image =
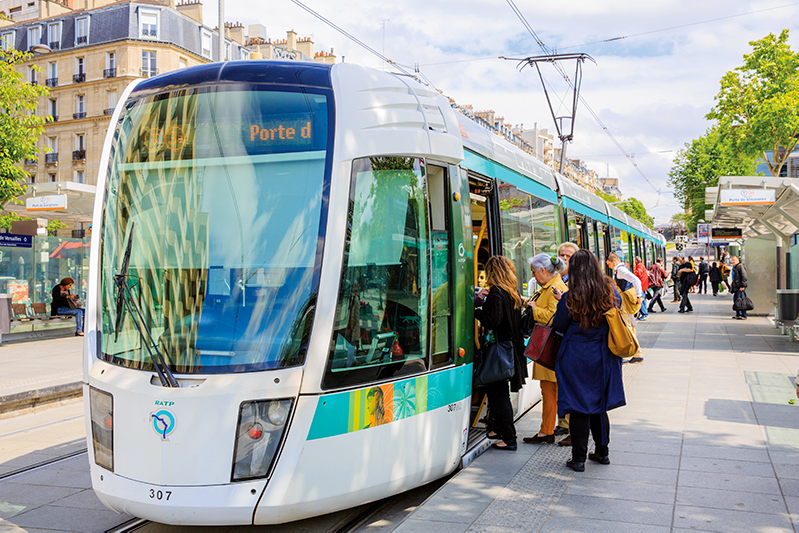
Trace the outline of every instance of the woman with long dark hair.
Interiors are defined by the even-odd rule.
[[[493,256],[486,263],[486,284],[490,289],[482,307],[475,310],[475,318],[479,320],[484,328],[492,330],[498,344],[507,340],[513,341],[515,370],[512,378],[489,384],[485,388],[491,415],[491,431],[488,437],[498,441],[491,446],[496,449],[513,451],[517,449],[517,438],[513,418],[513,411],[508,390],[515,392],[521,389],[527,376],[527,367],[523,354],[524,348],[521,330],[521,307],[522,301],[517,291],[518,284],[513,263],[504,256]]]
[[[611,353],[608,347],[608,326],[605,315],[612,307],[621,307],[621,298],[611,279],[604,275],[596,257],[586,250],[580,250],[571,257],[569,264],[569,291],[560,299],[552,325],[553,329],[564,334],[555,368],[559,388],[558,403],[558,416],[570,415],[570,428],[572,444],[572,458],[567,462],[567,466],[578,472],[584,471],[586,458],[601,464],[609,464],[609,419],[606,411],[625,405],[622,377],[622,360]],[[587,456],[589,430],[596,446],[595,452]]]

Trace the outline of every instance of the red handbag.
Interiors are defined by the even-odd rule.
[[[558,351],[562,340],[562,336],[554,331],[550,326],[546,326],[539,324],[535,324],[529,339],[525,352],[525,356],[531,360],[550,370],[554,370]]]

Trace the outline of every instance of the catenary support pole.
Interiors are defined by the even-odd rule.
[[[225,59],[225,21],[224,0],[219,0],[218,14],[219,22],[219,31],[218,54],[218,61],[223,62]]]

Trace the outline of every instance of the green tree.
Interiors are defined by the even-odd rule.
[[[654,228],[654,219],[650,216],[648,214],[645,207],[638,199],[631,197],[616,206],[626,214],[650,228]]]
[[[612,204],[613,203],[618,201],[617,198],[610,194],[606,193],[602,191],[596,191],[595,194],[607,202]]]
[[[9,201],[15,201],[16,197],[25,192],[24,183],[29,175],[17,164],[24,159],[32,159],[37,153],[37,141],[44,131],[45,118],[35,114],[39,98],[50,93],[46,87],[28,83],[16,67],[33,56],[29,53],[11,49],[6,51],[0,50],[0,163],[0,208]],[[42,68],[34,67],[40,72]]]
[[[752,175],[755,171],[754,159],[738,151],[730,137],[725,135],[719,127],[712,127],[701,137],[685,144],[685,148],[678,152],[669,174],[669,184],[673,187],[676,199],[680,201],[684,208],[692,211],[685,219],[686,225],[694,228],[699,220],[704,218],[705,202],[705,188],[717,185],[719,176],[738,175]]]
[[[0,215],[0,228],[4,229],[10,233],[12,230],[12,222],[23,220],[34,220],[30,217],[25,217],[12,212],[2,212]],[[57,231],[66,227],[66,224],[57,220],[49,220],[46,226],[47,234],[50,236],[56,236]]]
[[[786,28],[777,36],[771,34],[758,41],[751,41],[752,53],[744,55],[744,64],[724,75],[721,81],[721,90],[715,98],[716,104],[706,118],[715,120],[722,135],[729,139],[735,149],[753,160],[763,157],[772,176],[778,176],[782,167],[799,140],[799,53],[794,53],[788,43],[789,32]],[[768,157],[767,151],[772,151],[772,158]]]

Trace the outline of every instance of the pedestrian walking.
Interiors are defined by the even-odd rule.
[[[560,273],[566,269],[566,263],[559,257],[546,254],[539,254],[529,260],[532,272],[540,288],[525,304],[530,307],[535,323],[549,326],[557,308],[558,301],[555,296],[568,290],[561,277]],[[533,444],[544,443],[555,443],[554,431],[556,426],[558,389],[555,372],[534,362],[532,379],[539,381],[542,395],[542,420],[539,431],[535,436],[523,438],[524,442]]]
[[[707,283],[709,272],[709,266],[704,257],[700,257],[700,261],[698,267],[697,274],[698,272],[698,293],[707,293]]]
[[[553,322],[553,329],[564,334],[556,364],[556,372],[561,391],[558,401],[558,413],[562,415],[569,414],[571,422],[572,456],[566,465],[578,473],[584,471],[586,459],[605,465],[610,464],[609,452],[610,430],[608,411],[624,405],[625,401],[622,378],[622,360],[610,352],[608,345],[608,325],[604,315],[613,307],[621,307],[621,297],[611,281],[603,273],[595,256],[586,250],[578,250],[570,260],[571,279],[568,291],[559,302]],[[589,433],[595,442],[595,452],[587,454]]]
[[[731,290],[733,294],[733,298],[734,302],[747,296],[745,290],[748,286],[748,280],[746,270],[743,264],[737,256],[731,256],[732,272],[732,285]],[[747,311],[745,310],[736,311],[734,319],[747,320]]]
[[[722,277],[721,269],[717,262],[713,262],[710,268],[709,273],[709,278],[712,290],[713,296],[716,297],[720,289]]]
[[[667,309],[664,305],[661,298],[661,292],[664,286],[667,273],[662,265],[663,259],[659,257],[649,270],[649,276],[650,286],[653,292],[648,308],[649,313],[655,313],[654,307],[656,303],[659,305],[661,312],[665,312]]]
[[[647,269],[640,256],[636,256],[634,260],[634,267],[633,272],[638,279],[640,279],[642,292],[645,294],[641,301],[639,321],[643,321],[647,320],[649,316],[647,304],[645,296],[649,288],[649,277]]]
[[[729,282],[729,278],[732,272],[732,266],[731,257],[729,253],[725,250],[722,254],[721,262],[720,267],[722,271],[722,282],[726,287],[729,294],[733,293],[731,286]]]
[[[697,276],[693,265],[689,260],[684,257],[680,257],[680,269],[678,272],[680,277],[681,297],[680,307],[678,313],[692,312],[693,308],[688,296],[689,292],[696,282]]]
[[[671,279],[673,283],[673,298],[672,303],[676,303],[680,301],[681,298],[680,293],[679,272],[680,264],[678,259],[675,255],[672,259]]]
[[[695,262],[692,256],[688,256],[687,260],[690,264],[692,269],[696,274],[696,267]],[[689,288],[689,293],[694,293],[696,289],[696,285],[698,281],[698,276],[697,278]]]
[[[504,256],[492,256],[486,264],[487,284],[490,288],[484,304],[481,308],[475,309],[475,318],[481,322],[482,326],[493,331],[497,343],[512,341],[514,348],[514,376],[508,379],[489,384],[485,388],[492,420],[491,426],[492,432],[488,434],[489,438],[497,440],[491,448],[513,451],[517,449],[517,438],[513,418],[513,409],[508,392],[518,392],[522,387],[528,374],[521,329],[521,312],[522,300],[517,291],[517,280],[513,263]]]

